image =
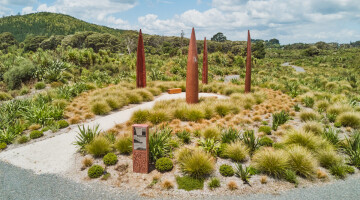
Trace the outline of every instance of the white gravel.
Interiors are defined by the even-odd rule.
[[[76,146],[72,144],[76,139],[78,129],[73,127],[69,132],[54,136],[54,137],[9,150],[0,153],[0,160],[22,168],[33,170],[36,174],[49,173],[62,174],[68,171],[76,161],[75,155],[77,150]],[[83,125],[88,126],[92,126],[99,124],[101,130],[105,131],[111,128],[118,123],[123,123],[129,120],[133,112],[140,109],[147,109],[152,108],[156,101],[174,99],[185,98],[185,92],[177,94],[163,94],[151,102],[146,102],[128,109],[119,111],[109,115],[94,120]],[[224,96],[215,94],[201,93],[200,92],[199,97],[205,97],[216,96],[219,98],[227,98]]]

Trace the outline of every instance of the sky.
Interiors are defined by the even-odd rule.
[[[346,43],[360,40],[360,0],[0,0],[0,16],[4,16],[40,12],[51,12],[67,14],[85,21],[114,28],[137,30],[141,28],[144,33],[171,36],[180,36],[181,30],[185,32],[185,37],[190,37],[191,27],[195,28],[197,39],[210,38],[218,32],[222,32],[229,40],[246,40],[247,30],[251,31],[251,38],[268,40],[274,38],[279,39],[281,44],[298,43],[296,42],[313,43],[318,41]]]

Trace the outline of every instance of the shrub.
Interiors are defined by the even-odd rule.
[[[218,178],[214,177],[215,178],[211,178],[208,184],[208,186],[211,190],[212,189],[220,187],[220,180]]]
[[[335,122],[334,125],[334,127],[339,128],[343,125],[342,124],[341,122]]]
[[[208,127],[210,128],[206,128],[202,133],[202,135],[205,139],[209,139],[211,138],[215,139],[215,140],[219,138],[220,134],[220,130],[219,132],[218,128],[214,127]]]
[[[300,110],[300,106],[297,104],[295,104],[294,107],[295,112],[299,112]]]
[[[100,136],[96,136],[91,142],[85,146],[86,151],[90,154],[95,155],[93,156],[98,157],[102,156],[111,151],[111,145],[109,141],[104,137]]]
[[[234,171],[232,166],[226,164],[222,164],[219,169],[220,174],[225,177],[229,177],[233,176],[235,172]]]
[[[214,159],[213,159],[211,155],[208,154],[201,150],[196,150],[191,153],[185,157],[180,160],[178,160],[180,164],[181,170],[186,174],[192,177],[197,178],[201,178],[206,176],[212,173],[214,169],[215,165]]]
[[[39,138],[43,136],[44,135],[42,131],[36,130],[32,131],[30,134],[30,138],[33,139]]]
[[[324,128],[322,124],[318,122],[314,121],[309,121],[305,123],[302,127],[306,132],[311,132],[317,135],[319,135],[323,133]]]
[[[56,99],[52,101],[52,105],[62,109],[65,109],[66,105],[67,107],[68,102],[64,99]]]
[[[234,129],[230,127],[231,128],[225,129],[223,129],[221,133],[221,142],[224,143],[229,143],[234,142],[239,139],[239,135],[240,137],[238,130]]]
[[[169,154],[170,150],[169,142],[171,137],[171,133],[172,131],[173,130],[165,128],[167,129],[164,129],[151,133],[149,137],[149,149],[150,159],[154,162],[158,159],[162,157],[166,157]]]
[[[0,145],[0,150],[2,150],[6,148],[7,148],[7,144],[5,142],[1,142]]]
[[[260,146],[272,146],[274,142],[271,138],[265,136],[265,137],[260,138],[259,143],[258,141],[259,145]]]
[[[307,149],[301,146],[296,145],[296,146],[291,147],[288,151],[289,155],[289,165],[291,169],[299,175],[303,176],[308,178],[313,177],[316,171],[317,165],[315,158],[312,155]]]
[[[11,98],[13,97],[9,94],[5,92],[0,91],[0,101],[5,101],[13,99]]]
[[[295,172],[291,170],[285,170],[284,175],[285,176],[283,176],[285,180],[291,183],[295,183],[293,184],[298,185],[298,182],[297,177]]]
[[[247,145],[249,149],[251,154],[257,149],[259,148],[259,139],[255,137],[254,131],[252,130],[246,130],[242,135],[242,139],[244,143],[245,144]]]
[[[133,123],[140,124],[145,123],[147,120],[149,115],[149,111],[147,110],[138,110],[134,112],[131,118],[131,120]]]
[[[342,164],[342,159],[335,151],[331,150],[320,150],[316,155],[317,158],[321,166],[328,169],[332,166],[335,165]]]
[[[234,142],[226,146],[223,152],[223,154],[224,156],[229,158],[236,162],[240,162],[245,160],[249,152],[249,150],[244,144],[239,141],[235,142]]]
[[[260,126],[258,130],[260,132],[262,132],[268,135],[271,135],[271,127],[267,126]]]
[[[275,113],[272,115],[273,117],[272,129],[275,130],[277,130],[278,126],[279,126],[287,122],[290,118],[289,114],[286,112],[282,110],[281,112],[277,113]]]
[[[345,178],[347,173],[346,168],[344,165],[338,165],[340,164],[331,166],[329,170],[331,174],[337,178],[343,179],[344,178]]]
[[[35,85],[35,89],[38,90],[44,89],[46,86],[47,85],[43,82],[37,82]]]
[[[314,104],[314,99],[311,97],[306,96],[306,97],[302,99],[302,101],[305,105],[307,107],[312,108]]]
[[[156,162],[155,167],[159,172],[164,172],[171,171],[173,167],[173,163],[171,159],[164,157],[163,158],[159,158]]]
[[[175,134],[177,135],[177,136],[183,143],[188,144],[191,142],[190,133],[188,131],[184,130]]]
[[[17,137],[16,141],[18,144],[23,144],[28,142],[29,141],[29,137],[25,135],[20,135],[22,136],[18,136],[18,139]]]
[[[319,150],[328,146],[329,144],[319,136],[315,136],[314,134],[310,132],[307,132],[300,130],[296,131],[292,131],[290,132],[285,136],[284,143],[289,145],[294,144],[296,144],[305,147],[309,150],[315,152]]]
[[[343,125],[341,126],[346,126],[354,128],[360,128],[360,113],[356,112],[345,112],[337,116],[336,121],[337,123],[341,123]]]
[[[77,136],[76,137],[76,142],[72,143],[77,146],[80,147],[80,150],[83,150],[87,144],[89,144],[94,138],[100,134],[99,125],[97,125],[92,128],[91,129],[88,125],[86,129],[85,128],[83,124],[82,129],[79,125],[78,127],[79,131]]]
[[[115,143],[114,145],[117,150],[122,154],[130,154],[128,153],[132,152],[132,139],[129,137],[124,135],[119,137],[118,138]]]
[[[105,165],[114,165],[116,164],[118,160],[117,156],[113,153],[109,153],[107,154],[103,157],[103,161]]]
[[[285,172],[288,167],[288,156],[286,152],[282,150],[275,150],[264,148],[265,149],[261,149],[255,153],[252,159],[252,162],[255,168],[259,171],[274,177],[279,178],[283,176]]]
[[[110,112],[111,111],[111,107],[104,101],[97,101],[99,102],[94,102],[91,106],[91,110],[94,114],[99,115],[104,115]]]
[[[25,61],[19,66],[14,66],[9,69],[3,76],[4,81],[10,90],[11,89],[15,89],[20,87],[22,83],[24,83],[28,81],[33,77],[34,73],[36,70],[35,68],[30,61]]]
[[[210,139],[201,139],[199,143],[199,145],[202,149],[211,154],[211,155],[216,157],[218,154],[220,150],[221,146],[220,142],[215,140],[212,138]]]
[[[177,176],[176,179],[176,181],[178,185],[178,189],[183,189],[187,191],[202,189],[203,189],[204,184],[204,180],[202,179],[198,179],[187,176],[181,177]]]
[[[323,137],[324,138],[332,144],[334,145],[338,145],[340,141],[339,137],[338,132],[337,130],[332,128],[327,128],[329,129],[325,129],[322,135]]]
[[[65,120],[61,120],[57,122],[57,124],[59,128],[60,129],[61,129],[65,128],[69,126],[69,123]]]
[[[148,119],[151,123],[155,124],[159,124],[159,123],[168,121],[170,119],[168,115],[165,111],[158,110],[156,111],[152,111],[148,117]]]
[[[94,165],[92,166],[88,169],[88,176],[91,178],[99,178],[104,172],[103,166],[102,168],[100,165]]]
[[[318,115],[319,114],[311,110],[303,110],[305,111],[301,111],[300,114],[300,119],[303,121],[315,121],[319,119],[321,117]]]
[[[142,97],[142,101],[152,101],[154,98],[153,94],[150,92],[144,89],[140,89],[135,92],[137,93]]]
[[[241,178],[244,183],[245,184],[249,184],[249,180],[252,174],[251,173],[252,168],[250,167],[243,167],[243,165],[239,163],[237,163],[236,170],[236,171],[235,175],[240,178]]]

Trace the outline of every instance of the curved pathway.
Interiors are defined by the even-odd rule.
[[[39,174],[44,173],[63,173],[71,169],[71,165],[76,161],[75,156],[78,148],[72,144],[76,139],[78,129],[73,127],[69,132],[54,136],[54,137],[36,142],[23,146],[5,151],[0,153],[0,160],[26,169],[30,169]],[[128,109],[119,111],[84,124],[84,125],[92,127],[99,123],[99,128],[104,131],[112,128],[115,124],[127,122],[131,117],[133,112],[140,109],[147,109],[152,108],[156,101],[167,100],[172,99],[185,98],[185,92],[177,94],[163,94],[156,98],[154,101],[143,103]],[[217,96],[219,98],[227,98],[224,96],[215,94],[201,93],[200,92],[199,97]]]
[[[281,64],[281,66],[290,66],[296,70],[298,72],[305,72],[305,69],[301,67],[293,65],[289,65],[291,64],[288,62]]]

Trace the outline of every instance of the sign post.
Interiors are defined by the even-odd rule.
[[[149,173],[149,126],[145,124],[135,124],[132,126],[133,136],[133,172],[138,173]]]

